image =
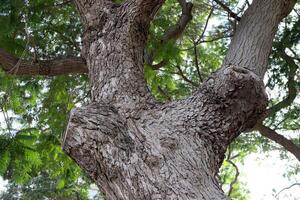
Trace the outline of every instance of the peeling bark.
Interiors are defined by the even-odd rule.
[[[223,65],[221,69],[212,75],[188,98],[163,104],[156,102],[148,90],[143,75],[143,53],[150,23],[155,14],[164,1],[160,0],[129,0],[117,6],[110,1],[77,0],[76,4],[83,18],[85,18],[84,55],[86,59],[91,81],[93,103],[81,108],[77,108],[72,111],[64,139],[63,146],[64,151],[74,159],[91,177],[99,187],[107,199],[227,199],[217,181],[216,177],[227,147],[241,132],[253,127],[265,111],[267,100],[262,79],[267,66],[267,61],[276,29],[280,21],[293,7],[295,1],[273,0],[255,0],[241,20]],[[94,14],[92,25],[89,16]],[[107,5],[102,7],[98,5]],[[266,6],[270,7],[269,11]]]

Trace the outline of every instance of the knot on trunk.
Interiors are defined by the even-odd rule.
[[[235,132],[239,133],[253,127],[256,123],[256,121],[264,115],[267,104],[268,97],[265,91],[264,85],[262,80],[256,74],[249,70],[245,68],[232,65],[229,66],[220,70],[212,76],[204,83],[203,88],[205,92],[209,97],[219,108],[219,110],[226,119],[224,119],[232,122],[228,127],[230,133]],[[230,138],[231,139],[237,135],[231,135]]]

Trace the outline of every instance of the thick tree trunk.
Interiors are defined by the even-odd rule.
[[[91,177],[99,187],[107,199],[227,199],[219,185],[216,177],[227,147],[233,139],[243,131],[254,126],[257,120],[264,113],[267,101],[262,80],[265,71],[273,37],[280,21],[292,8],[295,2],[282,0],[255,0],[241,21],[222,68],[214,74],[189,98],[165,104],[160,104],[155,101],[147,89],[143,76],[143,52],[150,22],[158,9],[163,4],[163,0],[129,0],[120,5],[116,5],[110,1],[77,0],[76,3],[86,29],[85,33],[83,50],[89,70],[91,81],[93,103],[81,108],[74,109],[71,114],[64,140],[63,148]]]

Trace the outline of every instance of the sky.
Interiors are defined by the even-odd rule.
[[[282,191],[276,198],[273,196],[283,189],[297,182],[300,183],[300,174],[296,176],[291,180],[289,180],[283,176],[286,172],[289,165],[299,162],[291,155],[289,160],[280,160],[278,150],[270,153],[268,158],[266,154],[251,154],[246,158],[244,166],[239,165],[240,170],[241,174],[240,180],[246,183],[246,187],[250,190],[250,196],[249,200],[300,200],[300,185],[292,187],[291,189]],[[274,189],[277,192],[273,192]]]

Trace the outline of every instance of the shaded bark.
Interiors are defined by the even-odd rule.
[[[281,20],[292,8],[296,1],[272,0],[255,0],[241,20],[228,52],[222,68],[211,76],[188,98],[163,104],[156,102],[148,90],[143,75],[143,53],[150,23],[155,14],[164,1],[159,0],[129,0],[117,6],[110,1],[94,1],[76,0],[76,4],[85,21],[84,52],[91,81],[93,103],[84,107],[75,109],[71,113],[63,144],[64,151],[74,159],[91,177],[99,187],[107,199],[227,199],[219,185],[216,177],[227,147],[241,132],[253,127],[265,111],[267,100],[262,79],[267,66],[267,60],[271,49],[272,41],[278,25]],[[96,13],[92,25],[87,17]],[[101,20],[95,23],[100,15]],[[100,7],[105,4],[110,6]]]

